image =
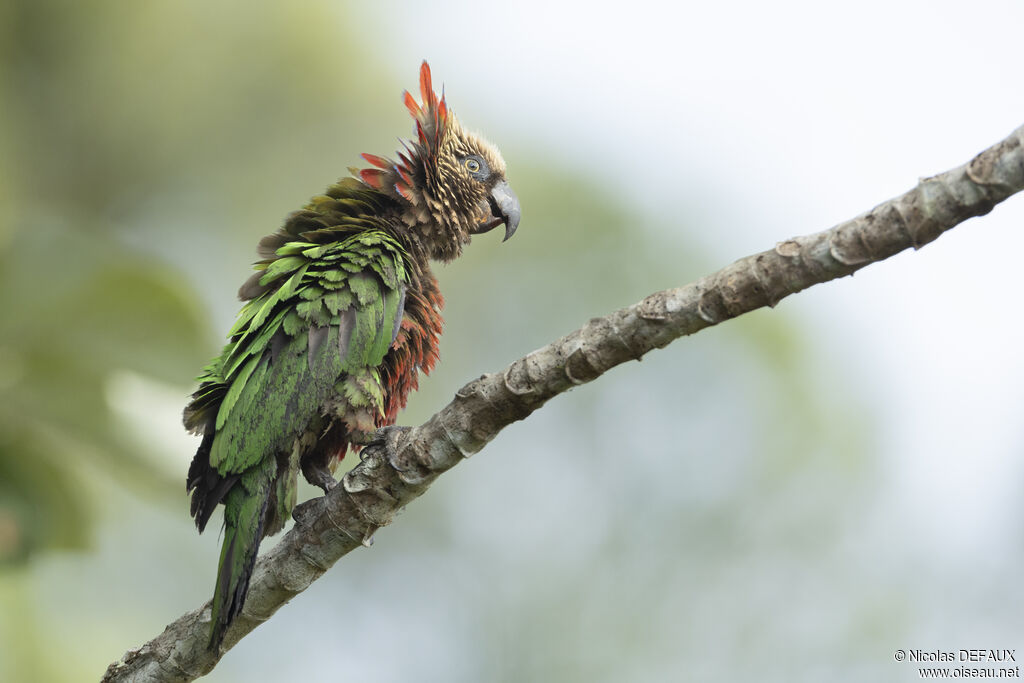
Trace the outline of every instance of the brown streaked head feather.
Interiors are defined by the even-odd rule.
[[[447,104],[444,95],[439,97],[434,90],[429,66],[425,60],[420,69],[420,104],[408,91],[403,94],[403,102],[415,121],[415,138],[403,143],[404,151],[398,151],[398,162],[367,153],[362,157],[374,167],[358,170],[358,176],[367,187],[394,197],[403,208],[401,218],[406,230],[404,238],[430,258],[448,261],[458,256],[473,234],[484,232],[502,223],[506,224],[506,238],[512,234],[519,219],[518,202],[507,183],[505,163],[496,147],[481,137],[465,130]]]

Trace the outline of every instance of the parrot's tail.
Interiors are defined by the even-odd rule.
[[[263,532],[267,508],[270,497],[270,486],[265,487],[262,495],[250,495],[240,483],[229,490],[224,498],[225,510],[225,528],[216,584],[211,610],[212,631],[209,644],[211,649],[217,650],[222,642],[227,629],[233,621],[242,611]]]

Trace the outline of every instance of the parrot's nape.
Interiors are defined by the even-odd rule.
[[[242,611],[261,539],[282,529],[295,504],[298,471],[327,493],[335,484],[332,472],[348,448],[370,443],[378,429],[393,424],[410,391],[417,387],[418,370],[429,372],[437,361],[443,299],[428,262],[453,260],[474,235],[505,225],[505,240],[515,232],[520,220],[519,204],[506,179],[504,161],[495,146],[463,129],[445,101],[433,91],[429,66],[425,61],[420,70],[421,104],[407,91],[403,100],[415,121],[415,138],[405,144],[396,161],[364,153],[372,168],[356,170],[287,218],[282,228],[259,241],[257,271],[238,291],[244,305],[221,354],[205,367],[184,414],[184,426],[203,438],[186,476],[193,518],[202,533],[218,504],[224,504],[224,536],[211,611],[210,647],[218,649],[230,624]]]

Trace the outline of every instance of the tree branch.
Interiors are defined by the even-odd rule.
[[[783,298],[811,286],[844,276],[911,247],[919,248],[966,219],[988,213],[995,205],[1024,188],[1024,125],[968,163],[939,175],[921,180],[914,189],[832,229],[778,243],[774,249],[749,256],[689,285],[656,293],[631,306],[590,322],[563,338],[520,359],[498,373],[484,375],[461,388],[451,403],[417,428],[388,432],[387,446],[364,449],[362,460],[329,495],[303,503],[295,509],[296,525],[257,563],[243,613],[229,630],[221,653],[208,652],[209,604],[182,616],[160,635],[109,667],[103,681],[190,681],[209,672],[228,649],[326,571],[345,554],[369,541],[376,530],[390,523],[395,513],[424,492],[439,475],[483,448],[503,428],[530,415],[551,398],[579,384],[592,381],[611,368],[685,336],[763,306],[773,306]]]

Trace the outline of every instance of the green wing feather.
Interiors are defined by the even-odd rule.
[[[407,281],[404,250],[393,238],[380,231],[361,232],[335,243],[288,242],[276,251],[280,258],[268,264],[259,284],[265,285],[281,284],[247,303],[241,311],[222,356],[204,370],[196,402],[205,399],[216,412],[215,435],[209,462],[223,476],[241,473],[257,464],[260,459],[284,447],[306,426],[343,375],[363,375],[380,364],[392,341],[393,322],[400,317],[401,293]],[[328,328],[326,342],[312,355],[308,353],[311,329]],[[338,342],[343,318],[351,319],[355,318],[344,344]]]
[[[186,412],[186,426],[207,432],[208,466],[217,474],[215,489],[225,503],[225,533],[212,609],[211,645],[219,645],[229,624],[241,610],[261,537],[279,528],[294,507],[299,455],[295,442],[333,396],[339,408],[384,410],[379,366],[392,344],[401,316],[407,277],[405,252],[395,240],[380,230],[363,231],[332,242],[319,243],[297,239],[278,245],[274,258],[265,262],[258,283],[261,293],[244,305],[221,356],[204,368],[200,386]],[[197,520],[201,529],[217,500],[199,504]]]

